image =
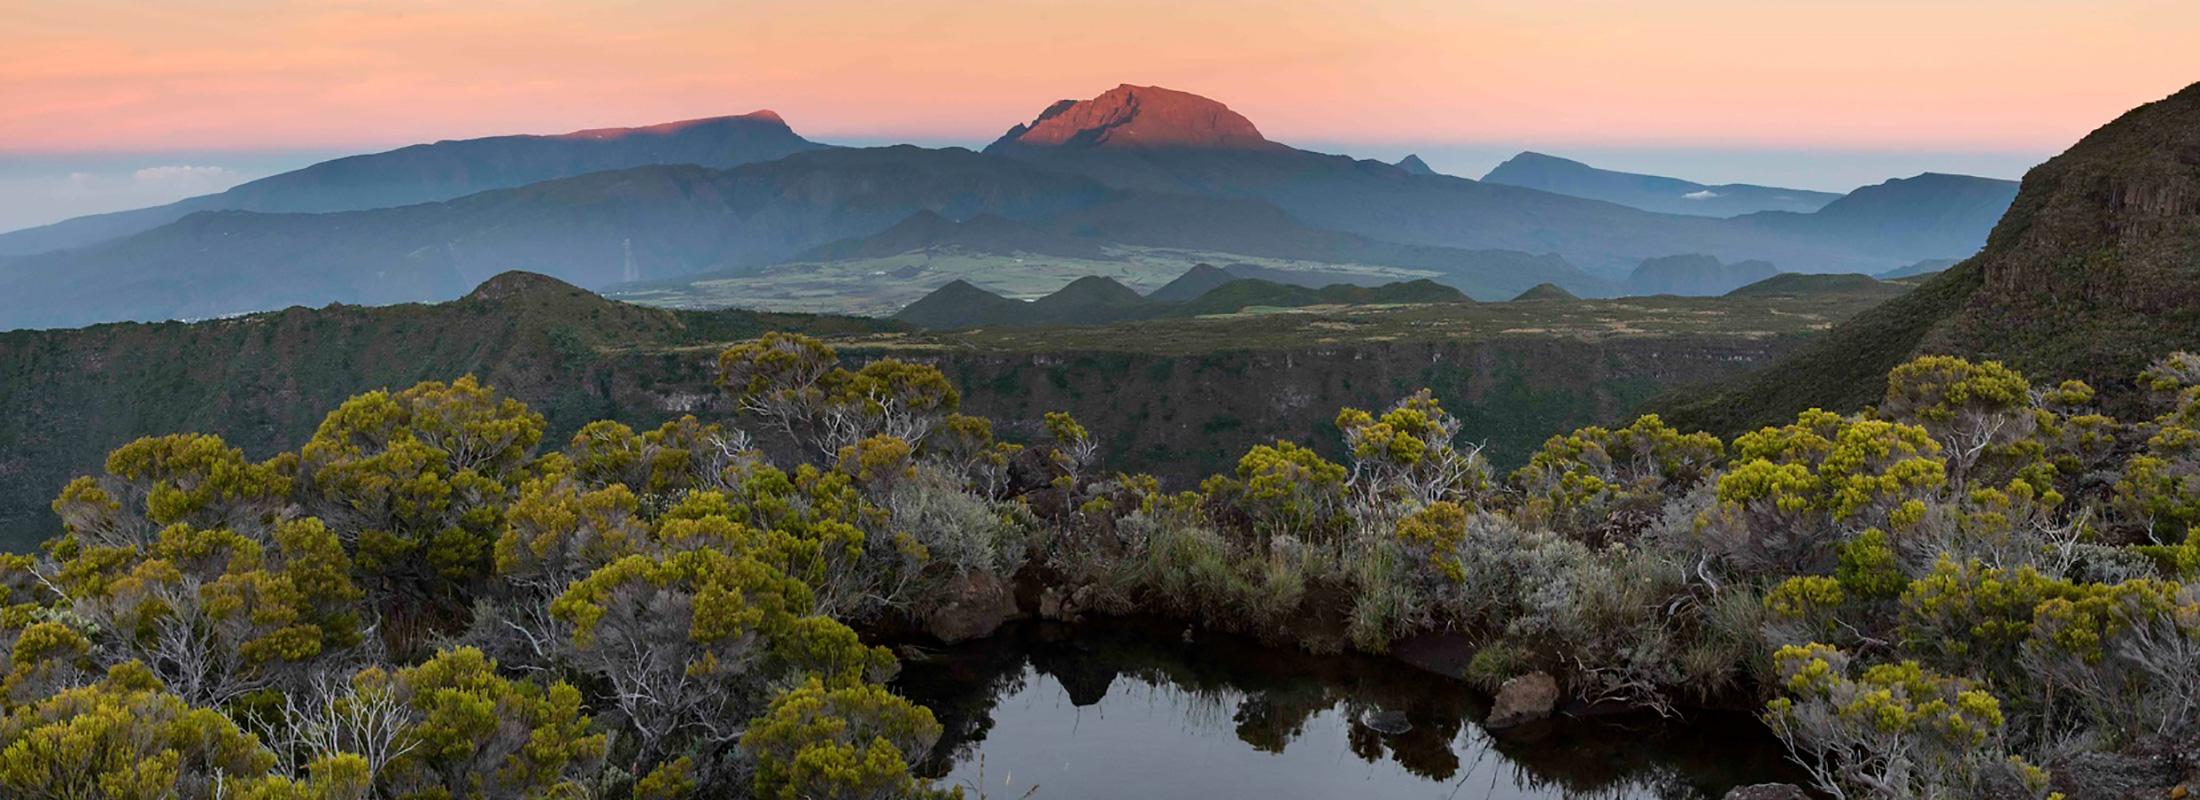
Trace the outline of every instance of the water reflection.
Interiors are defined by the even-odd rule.
[[[1710,716],[1681,723],[1634,717],[1559,721],[1495,738],[1474,723],[1487,715],[1487,700],[1464,686],[1384,659],[1362,656],[1321,657],[1264,648],[1242,639],[1205,634],[1187,638],[1179,626],[1119,621],[1071,626],[1032,623],[979,643],[941,650],[906,666],[895,688],[933,709],[948,732],[921,768],[927,776],[981,788],[987,798],[1019,798],[1036,785],[1038,798],[1528,798],[1593,797],[1718,798],[1734,785],[1796,778],[1775,742],[1746,716]]]

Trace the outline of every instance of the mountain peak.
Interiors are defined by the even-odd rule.
[[[1097,299],[1135,301],[1143,298],[1133,290],[1111,277],[1095,275],[1085,275],[1074,280],[1047,297],[1054,298],[1093,298]]]
[[[929,293],[893,315],[892,319],[931,329],[958,329],[997,324],[1004,320],[1017,320],[1027,315],[1026,303],[1001,296],[958,278]]]
[[[1014,127],[993,146],[1104,148],[1277,150],[1284,146],[1266,140],[1249,120],[1221,103],[1198,95],[1159,87],[1123,84],[1087,101],[1064,100],[1051,105],[1030,123]]]
[[[1192,300],[1212,289],[1239,279],[1222,268],[1206,263],[1197,263],[1176,279],[1147,295],[1149,299],[1167,302],[1184,302]]]
[[[1422,175],[1434,175],[1439,174],[1416,154],[1408,154],[1394,165],[1400,169],[1411,174]]]
[[[1579,299],[1576,295],[1562,287],[1550,282],[1543,282],[1513,298],[1513,302],[1545,301],[1554,300],[1575,300]]]
[[[465,296],[466,300],[495,302],[520,297],[531,297],[535,296],[556,297],[591,294],[585,290],[559,279],[538,273],[521,270],[510,270],[494,276],[483,282]]]

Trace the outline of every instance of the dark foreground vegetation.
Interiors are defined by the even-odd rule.
[[[1043,438],[1001,442],[936,368],[887,359],[852,365],[809,337],[771,333],[723,352],[720,382],[742,413],[714,423],[684,417],[643,433],[606,421],[545,447],[543,417],[469,378],[353,397],[299,449],[256,463],[214,436],[172,435],[126,444],[54,501],[65,530],[40,553],[5,561],[0,793],[13,797],[905,797],[937,792],[909,770],[943,735],[934,715],[885,689],[897,658],[855,632],[922,631],[949,641],[985,636],[1022,608],[1055,618],[1141,612],[1315,649],[1381,652],[1435,635],[1455,644],[1465,680],[1487,687],[1541,671],[1576,699],[1677,713],[1707,705],[1750,704],[1827,792],[1846,797],[2109,796],[2190,780],[2200,729],[2200,533],[2200,357],[2171,354],[2140,375],[2152,414],[2124,422],[2096,413],[2085,383],[2038,386],[2001,365],[1930,356],[1896,368],[1877,407],[1849,416],[1817,411],[1731,440],[1673,430],[1655,417],[1553,437],[1520,471],[1497,476],[1453,417],[1425,393],[1335,418],[1349,457],[1335,462],[1296,442],[1258,446],[1193,492],[1165,493],[1153,478],[1106,472],[1093,435],[1067,414],[1048,415]]]

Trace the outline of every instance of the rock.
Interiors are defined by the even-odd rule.
[[[1374,710],[1363,715],[1361,722],[1364,726],[1381,734],[1393,736],[1403,734],[1412,730],[1413,726],[1404,712],[1393,710]]]
[[[1072,621],[1088,610],[1087,602],[1091,595],[1091,587],[1087,586],[1070,591],[1055,587],[1048,587],[1041,592],[1038,603],[1038,614],[1043,619],[1063,621]]]
[[[1492,710],[1484,725],[1492,729],[1512,727],[1523,723],[1549,718],[1559,698],[1559,688],[1555,679],[1547,673],[1538,671],[1509,679],[1500,688],[1494,701]]]
[[[1465,680],[1468,666],[1475,651],[1474,640],[1462,633],[1445,631],[1418,633],[1390,643],[1388,652],[1392,657],[1416,668],[1457,680]]]
[[[1800,788],[1791,784],[1769,783],[1737,787],[1725,795],[1725,800],[1808,800],[1808,795]]]
[[[942,589],[943,601],[922,616],[926,631],[943,642],[954,643],[988,636],[1019,612],[1009,585],[995,576],[981,572],[969,572],[955,579]]]

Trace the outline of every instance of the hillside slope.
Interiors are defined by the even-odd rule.
[[[2113,410],[2132,396],[2132,376],[2152,359],[2175,349],[2200,349],[2200,83],[2129,112],[2028,173],[2015,200],[1979,254],[1924,281],[1919,288],[1836,327],[1808,349],[1727,390],[1663,398],[1658,405],[1684,423],[1726,433],[1780,420],[1811,406],[1849,410],[1878,401],[1889,369],[1918,353],[1943,353],[2003,361],[2037,379],[2081,378],[2093,383]]]

